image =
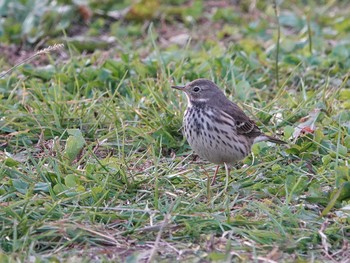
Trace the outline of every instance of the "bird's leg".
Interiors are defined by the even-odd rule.
[[[226,176],[225,185],[224,193],[225,192],[226,192],[228,187],[229,181],[229,179],[230,169],[226,163],[224,163]]]
[[[216,176],[218,172],[218,170],[220,166],[218,165],[216,168],[214,175],[212,180],[211,185],[215,185],[214,184],[216,180]]]

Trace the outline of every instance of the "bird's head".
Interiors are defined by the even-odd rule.
[[[191,82],[190,82],[184,86],[171,86],[172,88],[184,91],[190,104],[197,104],[206,103],[211,100],[223,95],[222,91],[216,86],[216,84],[209,80],[205,79],[197,79]]]

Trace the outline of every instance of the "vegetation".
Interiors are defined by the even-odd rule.
[[[135,1],[90,0],[83,4],[79,1],[12,0],[0,2],[0,67],[3,72],[42,48],[64,42],[65,48],[38,57],[0,78],[0,262],[7,262],[108,262],[167,262],[174,261],[197,262],[277,262],[344,261],[349,258],[350,224],[350,111],[350,26],[350,4],[346,1],[279,1],[275,7],[270,1],[203,1],[199,0]],[[252,153],[227,176],[224,169],[220,169],[216,183],[209,185],[216,166],[195,158],[181,133],[182,117],[186,102],[184,96],[170,89],[171,83],[182,84],[201,77],[213,80],[254,119],[265,132],[278,134],[288,142],[288,146],[277,146],[263,142],[254,145]]]

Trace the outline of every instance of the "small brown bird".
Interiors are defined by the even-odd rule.
[[[185,112],[183,120],[184,134],[190,146],[201,158],[218,165],[214,175],[213,181],[214,183],[219,166],[223,164],[233,164],[245,158],[251,151],[251,146],[255,143],[261,141],[268,141],[279,144],[285,144],[285,142],[274,137],[262,133],[253,121],[234,103],[227,99],[223,92],[212,81],[205,79],[197,79],[184,86],[172,86],[172,88],[184,91],[188,100],[187,108]]]

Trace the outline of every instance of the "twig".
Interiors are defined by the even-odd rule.
[[[147,263],[153,262],[153,260],[157,251],[162,234],[165,228],[168,224],[171,216],[171,213],[175,204],[176,201],[174,200],[172,204],[170,205],[169,212],[165,215],[164,220],[157,235],[154,245],[150,253],[150,255],[147,261]]]
[[[51,52],[52,51],[58,50],[63,48],[64,46],[65,45],[61,43],[59,44],[55,44],[44,49],[38,51],[33,55],[19,62],[19,63],[12,67],[8,70],[3,73],[0,74],[0,78],[2,78],[6,75],[10,73],[15,69],[27,62],[30,61],[36,57],[43,54],[47,54]]]
[[[328,258],[333,259],[329,253],[329,249],[328,245],[329,245],[327,241],[327,237],[324,233],[324,232],[328,225],[328,220],[326,219],[322,224],[320,230],[318,232],[321,238],[322,246],[325,254]]]

